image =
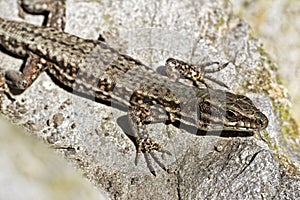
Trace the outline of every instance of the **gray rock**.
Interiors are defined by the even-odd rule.
[[[177,128],[160,124],[151,124],[149,128],[151,136],[173,155],[161,155],[166,164],[175,170],[175,174],[169,174],[157,167],[157,177],[153,176],[149,171],[144,160],[140,158],[137,167],[134,163],[135,155],[135,147],[125,134],[119,125],[125,112],[77,96],[65,91],[53,83],[46,74],[42,74],[34,84],[22,94],[16,97],[17,101],[13,103],[6,98],[2,103],[1,112],[14,123],[25,128],[28,132],[49,143],[76,167],[81,169],[86,177],[99,188],[104,189],[112,199],[235,199],[264,199],[268,198],[285,199],[294,199],[299,197],[299,174],[296,167],[284,157],[285,150],[279,151],[275,147],[284,149],[284,144],[276,139],[283,135],[282,121],[277,115],[290,107],[278,100],[287,100],[282,88],[275,80],[276,70],[262,49],[260,43],[251,37],[248,24],[232,14],[229,1],[170,1],[166,0],[149,2],[143,1],[81,1],[69,0],[67,4],[67,32],[86,38],[96,39],[100,32],[110,45],[154,68],[164,65],[164,61],[169,57],[176,57],[196,64],[209,61],[232,62],[228,67],[215,75],[217,79],[221,80],[235,92],[250,97],[261,110],[268,116],[270,123],[266,130],[256,134],[257,137],[236,137],[226,138],[214,136],[198,136]],[[1,67],[19,69],[15,59],[1,53]],[[26,20],[40,25],[40,19],[28,15]],[[2,12],[1,17],[16,18],[16,13],[8,13]],[[299,162],[298,157],[294,156],[294,162]],[[286,123],[291,123],[287,116]]]

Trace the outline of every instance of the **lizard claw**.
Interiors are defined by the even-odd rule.
[[[153,166],[152,159],[164,170],[167,171],[169,171],[165,165],[161,160],[156,154],[155,151],[168,154],[168,155],[172,155],[171,154],[170,152],[166,150],[162,150],[159,144],[158,143],[154,143],[150,138],[148,138],[141,140],[137,141],[137,150],[136,154],[135,163],[137,165],[141,153],[143,153],[145,160],[150,171],[155,177],[156,175],[156,173]]]

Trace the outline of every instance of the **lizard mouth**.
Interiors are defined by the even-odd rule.
[[[250,131],[261,130],[265,129],[268,125],[268,120],[266,116],[262,113],[261,112],[257,112],[253,115],[255,116],[252,118],[245,119],[234,122],[228,122],[227,126],[229,130],[229,128],[232,128],[237,130],[246,131]]]

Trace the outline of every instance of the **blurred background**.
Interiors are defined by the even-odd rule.
[[[79,170],[75,170],[74,167],[59,155],[54,152],[54,150],[33,136],[30,137],[23,131],[10,125],[10,123],[4,119],[0,117],[0,128],[1,126],[0,140],[0,200],[31,200],[35,199],[44,200],[76,200],[89,199],[94,200],[108,199],[98,191],[87,179],[83,177]]]

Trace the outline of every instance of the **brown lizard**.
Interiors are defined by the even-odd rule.
[[[120,107],[128,110],[129,120],[133,130],[134,140],[137,146],[137,155],[143,153],[150,171],[155,175],[155,171],[151,160],[151,156],[163,169],[168,170],[156,155],[156,151],[163,151],[160,145],[152,140],[148,135],[147,124],[154,122],[181,123],[194,127],[198,130],[209,131],[220,131],[247,132],[250,136],[253,131],[258,131],[267,127],[268,119],[263,113],[259,111],[248,97],[225,91],[199,87],[199,83],[205,83],[205,78],[222,85],[219,81],[210,78],[205,74],[220,70],[229,64],[220,65],[217,70],[211,71],[205,66],[218,63],[208,63],[197,67],[175,59],[168,59],[166,66],[177,69],[183,76],[193,81],[195,87],[191,87],[161,75],[157,73],[143,63],[108,46],[105,42],[97,40],[88,40],[63,32],[64,24],[64,11],[58,11],[58,7],[64,8],[64,1],[47,1],[49,5],[42,7],[20,0],[21,5],[28,11],[41,13],[42,9],[55,7],[56,17],[50,9],[46,26],[38,26],[26,23],[0,18],[0,43],[3,48],[17,55],[28,59],[22,72],[14,71],[6,71],[0,78],[0,87],[3,92],[12,97],[11,91],[18,90],[26,90],[44,69],[61,86],[72,92]]]

